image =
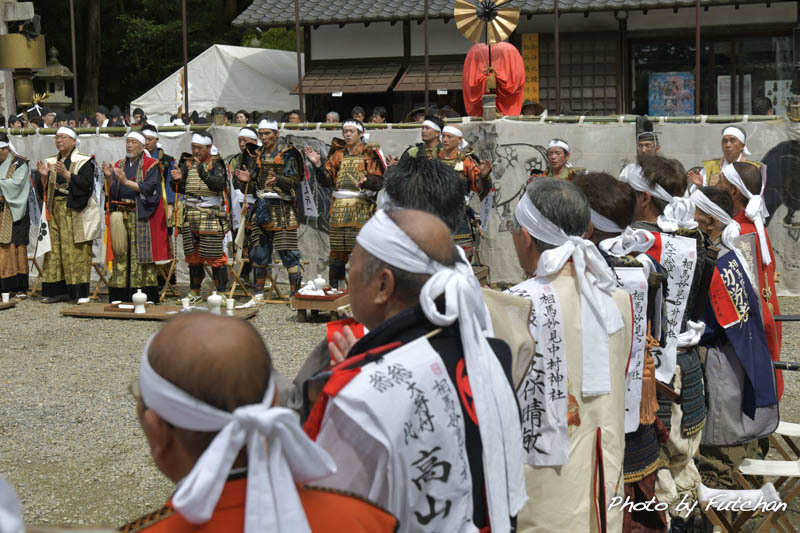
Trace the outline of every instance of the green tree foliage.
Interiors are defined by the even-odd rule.
[[[276,27],[268,29],[260,33],[257,29],[251,28],[244,31],[241,41],[241,46],[247,46],[281,50],[292,51],[296,51],[296,33],[294,29]],[[301,52],[303,42],[301,38]]]
[[[96,101],[110,107],[115,104],[124,105],[142,94],[183,65],[183,51],[180,0],[101,0],[100,56],[98,93]],[[188,38],[188,55],[189,61],[213,44],[250,45],[244,42],[244,31],[231,25],[232,20],[250,4],[253,0],[187,0]],[[41,16],[47,47],[56,46],[60,52],[59,58],[64,65],[72,68],[68,1],[34,0],[34,7]],[[83,102],[86,83],[91,73],[84,72],[84,55],[89,44],[99,36],[86,34],[86,21],[89,5],[98,0],[75,0],[76,33],[79,91]],[[294,50],[294,31],[284,37],[279,30],[275,35],[276,48]],[[84,109],[91,112],[95,109]]]

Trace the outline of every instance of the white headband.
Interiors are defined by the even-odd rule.
[[[212,139],[206,135],[202,133],[193,133],[191,139],[191,144],[197,144],[202,145],[211,146],[213,143]]]
[[[258,138],[257,134],[250,129],[246,128],[242,128],[239,132],[238,137],[244,137],[249,138],[254,140],[258,140]]]
[[[263,119],[258,122],[257,129],[259,130],[264,129],[279,130],[278,123],[275,121]]]
[[[569,236],[539,211],[525,192],[515,210],[515,216],[520,225],[534,238],[557,247],[544,251],[539,258],[536,271],[537,276],[547,277],[557,274],[571,258],[581,297],[581,319],[583,326],[582,342],[584,354],[595,354],[591,357],[584,357],[582,373],[582,391],[585,396],[609,393],[611,389],[609,359],[609,336],[623,327],[623,321],[618,308],[613,299],[613,294],[616,289],[616,278],[607,263],[593,243],[579,236]]]
[[[625,230],[616,223],[608,218],[602,215],[593,209],[591,209],[591,221],[595,229],[608,233],[621,233]]]
[[[562,140],[554,139],[548,142],[547,149],[549,150],[550,148],[557,147],[561,148],[567,153],[569,153],[570,149],[568,144]]]
[[[463,132],[459,129],[455,127],[447,125],[442,129],[442,133],[447,133],[453,135],[454,135],[460,138],[463,138]]]
[[[748,190],[739,174],[733,164],[725,166],[722,172],[726,180],[737,188],[744,197],[748,198],[748,202],[745,208],[745,216],[754,223],[758,235],[763,265],[768,265],[771,263],[770,250],[766,235],[765,224],[765,220],[768,215],[768,211],[761,194],[754,195]],[[763,192],[763,182],[761,192]]]
[[[198,525],[208,522],[212,515],[236,457],[243,446],[247,446],[248,468],[244,531],[248,533],[271,531],[283,533],[311,531],[294,484],[327,477],[337,470],[330,456],[304,433],[294,412],[282,407],[271,407],[276,387],[271,377],[262,403],[238,407],[232,413],[215,408],[193,397],[158,374],[150,366],[148,353],[155,334],[148,341],[141,359],[139,380],[143,403],[170,424],[190,431],[219,432],[177,488],[172,498],[173,505],[188,522]]]
[[[746,155],[751,155],[751,152],[747,149],[746,142],[746,135],[744,131],[737,127],[733,126],[729,126],[724,129],[722,133],[723,137],[728,135],[733,136],[739,140],[744,145],[743,152]]]
[[[142,130],[142,134],[146,137],[158,139],[159,135],[157,131],[149,128],[146,128]]]
[[[717,219],[725,226],[722,232],[721,238],[722,242],[727,248],[735,253],[751,282],[755,285],[755,279],[750,271],[749,264],[741,251],[736,245],[735,240],[740,236],[741,228],[738,222],[734,220],[721,208],[704,194],[700,189],[696,189],[691,195],[690,198],[699,209],[705,213]]]
[[[2,148],[9,147],[10,151],[16,154],[17,152],[14,146],[10,141],[8,142],[4,142],[0,141],[0,148]]]
[[[378,259],[407,272],[432,275],[420,292],[420,304],[426,317],[436,326],[448,326],[458,320],[460,333],[482,444],[484,448],[483,463],[490,521],[497,531],[507,531],[510,527],[509,517],[515,515],[527,499],[524,486],[522,437],[518,414],[512,409],[502,408],[514,404],[515,398],[499,362],[487,340],[487,336],[493,336],[490,317],[482,296],[480,286],[462,252],[460,260],[452,267],[447,267],[430,258],[410,237],[391,220],[385,211],[379,210],[362,228],[356,239],[359,245]],[[445,313],[438,312],[435,301],[441,294],[445,295]]]
[[[642,168],[636,162],[626,166],[622,171],[620,177],[622,181],[627,181],[632,188],[640,192],[647,192],[668,204],[664,209],[663,214],[658,217],[657,222],[660,230],[670,233],[675,233],[679,228],[690,229],[697,229],[697,224],[694,218],[694,206],[687,198],[674,197],[665,190],[661,185],[657,184],[651,187],[644,177]]]
[[[362,124],[354,120],[346,120],[342,125],[342,129],[343,131],[345,127],[352,127],[356,128],[359,132],[364,132],[364,129]]]
[[[421,125],[426,126],[438,132],[442,131],[441,127],[439,126],[434,122],[430,120],[424,120]]]
[[[146,142],[144,135],[136,131],[131,131],[127,136],[127,138],[132,138],[144,145]]]
[[[461,139],[461,142],[459,143],[459,147],[461,150],[465,149],[468,145],[467,141],[463,137],[463,132],[459,129],[455,127],[447,125],[442,129],[442,133],[448,133],[453,135]]]
[[[60,134],[64,134],[67,135],[72,138],[77,140],[77,136],[76,132],[72,129],[64,126],[62,126],[57,129],[56,134],[56,135]]]
[[[734,239],[740,237],[740,225],[734,220],[720,207],[710,199],[698,188],[690,196],[690,200],[703,212],[713,217],[721,222],[725,227],[722,234],[722,241],[726,247],[732,250],[736,250]]]

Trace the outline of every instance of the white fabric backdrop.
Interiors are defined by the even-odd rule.
[[[492,281],[518,282],[521,276],[507,224],[532,168],[546,168],[545,146],[552,137],[566,138],[571,148],[571,163],[575,166],[606,171],[616,176],[622,166],[635,158],[635,126],[631,123],[589,124],[560,124],[498,120],[491,122],[475,122],[462,125],[465,136],[481,159],[491,159],[494,164],[493,176],[497,191],[488,231],[480,245],[481,260],[490,267]],[[680,160],[687,169],[701,164],[702,160],[721,156],[720,139],[723,124],[660,124],[656,121],[655,128],[660,134],[663,154]],[[782,274],[779,294],[800,294],[800,216],[795,230],[792,219],[786,224],[787,206],[779,204],[768,228],[775,250],[778,269]],[[740,124],[748,133],[748,146],[753,153],[752,159],[762,159],[769,149],[794,137],[791,124],[779,119],[774,121]],[[327,278],[328,237],[325,232],[306,226],[300,226],[300,246],[303,257],[310,262],[304,278],[310,279],[320,272]],[[378,143],[386,154],[399,155],[408,146],[420,141],[418,129],[388,129],[370,132],[370,141]],[[81,152],[95,154],[99,161],[112,161],[124,156],[124,138],[82,134]],[[311,129],[306,131],[282,130],[281,136],[299,146],[309,144],[325,153],[332,138],[341,135],[338,131]],[[37,135],[26,137],[15,137],[13,141],[19,152],[35,161],[55,153],[52,137]],[[237,151],[237,127],[214,127],[211,131],[221,154],[227,156]],[[171,137],[162,134],[161,142],[167,152],[175,157],[190,149],[190,133],[181,133]],[[784,168],[783,181],[791,180]],[[473,198],[473,208],[478,209],[477,199]]]

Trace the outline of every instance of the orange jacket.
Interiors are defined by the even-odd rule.
[[[355,496],[330,489],[304,486],[298,486],[298,490],[312,532],[317,533],[339,532],[358,533],[392,533],[396,531],[398,522],[391,514],[368,501]],[[120,531],[128,533],[138,532],[157,533],[213,533],[240,532],[244,530],[244,515],[246,496],[246,477],[227,481],[210,521],[200,526],[190,524],[172,506],[171,500],[159,510],[144,516],[122,527]]]

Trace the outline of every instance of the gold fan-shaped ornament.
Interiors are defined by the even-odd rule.
[[[496,44],[507,39],[517,26],[520,15],[519,7],[500,7],[510,0],[481,0],[475,5],[467,0],[456,0],[454,11],[454,18],[458,29],[466,38],[476,43],[481,42],[485,26],[487,31],[484,41],[487,45]]]

